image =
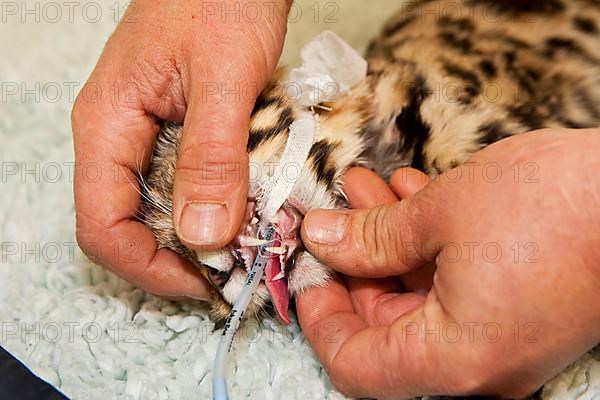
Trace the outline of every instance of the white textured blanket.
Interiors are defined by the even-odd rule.
[[[0,37],[2,94],[0,109],[0,247],[0,298],[1,344],[43,378],[74,399],[206,399],[211,397],[211,369],[221,331],[214,331],[201,306],[192,303],[176,305],[148,295],[85,260],[75,243],[72,192],[72,151],[69,115],[74,97],[87,77],[115,23],[115,13],[122,12],[124,4],[90,2],[67,4],[60,2],[15,3],[15,12],[3,9]],[[229,370],[230,395],[236,399],[342,398],[335,393],[296,326],[282,332],[282,328],[266,321],[262,326],[248,326],[238,334]]]
[[[149,296],[85,260],[75,243],[72,192],[72,151],[69,115],[74,97],[91,70],[124,5],[110,1],[42,2],[3,2],[0,29],[0,97],[0,343],[40,376],[74,399],[210,399],[211,368],[220,332],[214,331],[201,306],[192,303],[175,305]],[[248,325],[238,334],[230,367],[230,392],[233,399],[340,399],[296,326],[284,329],[267,321],[260,326]],[[589,359],[555,384],[557,398],[574,398],[576,393],[589,400],[599,390],[600,368]],[[324,25],[329,29],[355,32],[352,17],[363,18],[386,13],[390,2],[370,3],[368,13],[352,12],[358,7],[367,7],[361,0],[346,0],[334,25]],[[290,37],[303,42],[309,37],[302,35],[304,25],[310,26],[308,36],[314,33],[315,12],[307,1],[300,3],[305,16],[294,23]],[[321,4],[320,23],[334,10]]]

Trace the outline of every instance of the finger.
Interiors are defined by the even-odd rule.
[[[201,273],[198,268],[191,264],[169,249],[159,249],[155,254],[149,266],[139,275],[134,278],[138,286],[153,294],[165,297],[169,297],[173,300],[177,299],[188,298],[205,301],[209,300],[213,290],[210,284]]]
[[[159,128],[152,117],[148,116],[138,102],[125,103],[106,98],[112,82],[102,77],[111,76],[119,77],[99,64],[95,72],[95,85],[103,89],[98,100],[93,102],[80,95],[75,103],[72,118],[75,154],[74,189],[76,216],[77,239],[84,252],[95,262],[108,268],[125,279],[152,293],[165,295],[184,296],[200,299],[208,298],[208,285],[199,272],[172,253],[158,252],[154,236],[148,228],[134,219],[140,200],[139,190],[136,179],[136,169],[145,170],[153,146],[154,138]]]
[[[410,197],[424,188],[431,180],[425,173],[413,168],[400,168],[394,172],[390,178],[390,186],[398,198],[405,199]]]
[[[397,278],[371,279],[348,277],[344,276],[344,280],[350,294],[354,310],[369,326],[384,325],[390,325],[398,318],[417,307],[422,305],[425,299],[425,295],[414,293],[402,293],[402,286]]]
[[[426,296],[422,294],[411,292],[402,293],[394,292],[378,296],[372,300],[372,311],[376,323],[383,326],[391,325],[400,318],[423,306],[426,300]]]
[[[395,318],[390,325],[370,326],[353,310],[345,290],[339,282],[333,282],[331,286],[320,288],[311,288],[296,297],[298,321],[310,344],[336,387],[346,396],[354,398],[366,397],[399,399],[442,394],[453,395],[475,393],[476,382],[464,378],[464,371],[476,371],[485,361],[474,361],[472,357],[474,344],[468,335],[461,335],[458,340],[442,338],[444,328],[458,325],[451,320],[435,294],[429,296],[425,299],[402,295],[391,295],[380,300],[381,318],[391,320],[403,310],[402,314]]]
[[[371,208],[383,204],[390,204],[399,201],[387,184],[374,172],[366,168],[360,167],[355,167],[348,170],[344,175],[344,182],[343,189],[349,203],[352,208]]]
[[[430,362],[435,366],[438,358],[425,353],[427,350],[416,334],[408,335],[400,330],[402,326],[418,326],[418,322],[411,322],[421,320],[422,308],[415,309],[393,325],[370,327],[353,311],[346,294],[341,294],[337,283],[323,288],[311,288],[296,297],[297,310],[300,325],[313,349],[327,371],[333,383],[341,392],[350,397],[384,397],[392,395],[396,398],[408,398],[435,392],[437,386],[436,375],[428,373],[426,369]],[[403,307],[398,296],[395,301],[397,307]]]
[[[428,291],[431,287],[430,275],[423,276],[422,268],[407,273],[397,278],[375,279],[358,278],[346,276],[344,280],[351,296],[353,306],[358,314],[370,325],[388,325],[408,311],[422,304],[424,300],[423,293],[400,293],[403,288],[409,291]],[[352,208],[370,208],[385,204],[392,204],[398,200],[390,188],[377,174],[370,170],[362,167],[353,167],[344,174],[344,191]],[[401,299],[395,298],[401,294]]]
[[[404,307],[390,308],[382,305],[393,303],[391,299],[400,293],[402,288],[397,277],[381,279],[369,279],[344,276],[344,280],[350,294],[353,306],[359,316],[369,325],[388,325],[407,311]],[[356,208],[370,208],[385,204],[391,204],[398,200],[390,188],[377,174],[370,170],[362,167],[353,167],[344,174],[344,191],[351,207]],[[409,310],[422,303],[423,296],[415,296],[420,300],[414,304],[409,304]]]
[[[250,33],[240,26],[240,32],[229,32],[230,37],[214,39],[229,45],[219,47],[209,44],[202,48],[203,55],[209,51],[217,55],[218,59],[192,56],[190,60],[189,80],[187,93],[188,105],[178,157],[174,188],[174,223],[179,237],[186,246],[195,249],[217,249],[230,242],[238,231],[245,213],[248,194],[248,162],[247,147],[250,116],[256,100],[273,70],[275,62],[263,59],[252,47],[241,49],[236,41],[259,40],[243,36]],[[269,48],[268,52],[277,52]]]
[[[345,274],[358,277],[378,278],[402,274],[433,261],[439,249],[439,243],[436,239],[435,231],[430,226],[436,220],[434,207],[419,199],[418,195],[403,201],[367,210],[312,210],[305,217],[301,231],[304,244],[311,253],[336,270]]]
[[[420,171],[412,168],[400,168],[391,175],[389,186],[395,195],[402,199],[407,199],[425,187],[430,180],[428,176]],[[411,292],[426,293],[432,286],[433,275],[435,271],[435,264],[431,263],[421,268],[410,271],[400,276],[402,282],[405,290]]]
[[[232,240],[240,225],[243,217],[248,193],[248,157],[246,151],[248,136],[248,126],[251,106],[246,104],[227,104],[203,103],[199,100],[192,100],[184,125],[184,130],[178,158],[174,187],[174,210],[175,226],[179,237],[186,246],[198,249],[202,247],[207,249],[220,248]],[[201,99],[201,93],[193,92],[197,99]]]

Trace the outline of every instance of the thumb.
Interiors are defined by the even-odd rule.
[[[174,188],[174,220],[177,233],[182,242],[188,247],[211,249],[221,248],[232,240],[238,230],[244,216],[248,191],[248,156],[246,151],[249,121],[254,99],[246,98],[242,99],[231,93],[222,93],[225,87],[233,87],[235,80],[230,79],[228,83],[221,84],[205,81],[192,88],[177,160]]]
[[[283,47],[287,23],[287,13],[292,1],[286,1],[283,5],[283,12],[275,12],[267,23],[256,23],[243,18],[236,23],[212,20],[210,24],[200,24],[200,37],[191,41],[184,51],[188,70],[183,74],[187,107],[182,138],[179,149],[174,187],[173,211],[175,229],[183,244],[190,248],[211,250],[222,247],[233,239],[245,214],[248,191],[248,156],[246,152],[250,116],[256,100],[275,68]],[[259,1],[256,5],[261,12],[271,10],[265,2]]]
[[[304,244],[313,255],[337,271],[351,276],[371,278],[378,278],[403,274],[435,259],[438,248],[429,242],[428,216],[421,209],[421,202],[417,200],[418,195],[409,199],[389,205],[363,210],[313,210],[306,215],[301,231]]]

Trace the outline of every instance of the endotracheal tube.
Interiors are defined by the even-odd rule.
[[[273,256],[267,249],[274,237],[275,233],[275,229],[273,225],[269,225],[260,232],[260,238],[269,242],[260,246],[256,257],[242,289],[232,308],[232,310],[225,324],[221,340],[218,347],[213,372],[213,400],[228,400],[225,372],[227,357],[230,351],[236,331],[239,327],[243,314],[250,302],[253,295],[257,289],[259,284],[262,279],[268,259]]]

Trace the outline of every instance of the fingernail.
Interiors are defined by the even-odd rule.
[[[345,232],[348,218],[347,214],[334,211],[316,210],[318,211],[312,211],[307,215],[304,223],[305,225],[305,230],[309,239],[314,242],[326,244],[334,244],[339,242],[343,239]]]
[[[212,203],[191,202],[186,204],[182,212],[179,229],[179,233],[182,237],[182,239],[190,243],[207,245],[217,243],[224,235],[228,229],[229,219],[228,211],[224,204]]]

